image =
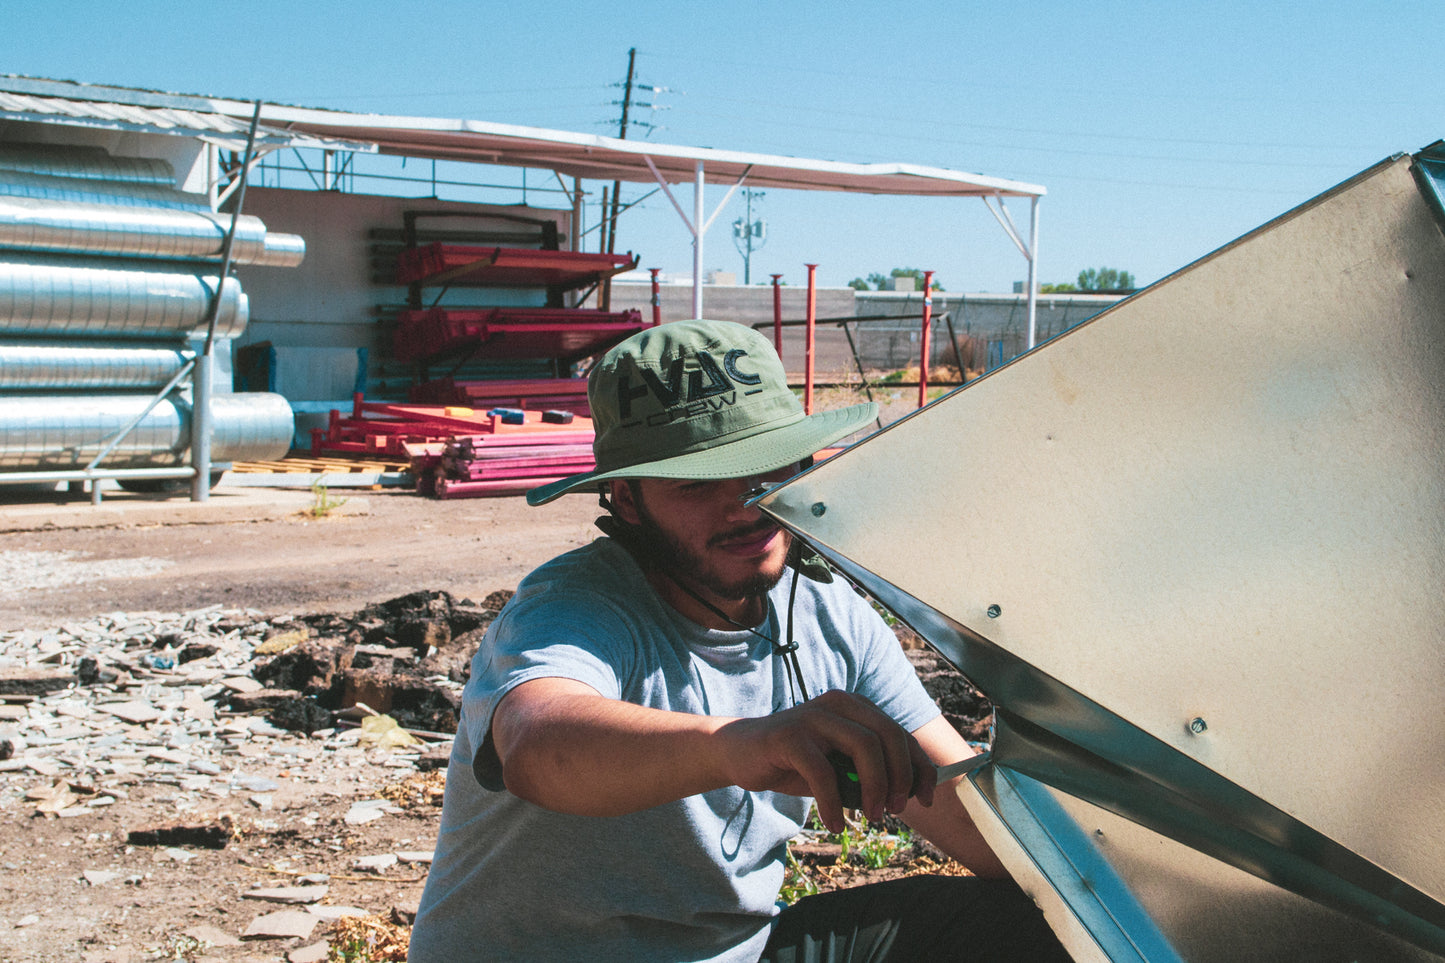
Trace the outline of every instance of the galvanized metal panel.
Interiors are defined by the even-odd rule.
[[[197,211],[210,211],[209,199],[204,195],[148,184],[108,182],[76,177],[65,177],[10,171],[4,171],[0,176],[0,195],[52,201],[61,201],[134,207],[153,207]]]
[[[118,206],[0,195],[0,248],[175,260],[220,260],[231,215],[202,211]],[[231,254],[237,263],[293,266],[301,261],[296,255],[297,238],[278,238],[269,246],[265,226],[257,217],[239,216]]]
[[[146,408],[149,395],[77,395],[0,397],[0,467],[8,470],[83,468],[121,428]],[[286,398],[270,393],[219,394],[212,397],[212,458],[213,462],[267,460],[281,457],[289,449],[295,423]],[[174,395],[157,405],[103,462],[103,467],[146,467],[184,464],[189,454],[191,413],[189,402]]]
[[[1438,654],[1439,628],[1445,621],[1445,297],[1445,240],[1403,157],[1384,163],[803,476],[767,498],[764,506],[830,552],[904,591],[1014,659],[1007,689],[1051,695],[1028,704],[1029,719],[1084,743],[1124,721],[1183,764],[1185,794],[1190,766],[1217,803],[1225,781],[1396,878],[1438,909],[1445,889],[1445,665]]]
[[[104,388],[111,389],[163,388],[195,353],[177,348],[159,347],[150,348],[118,345],[76,346],[45,343],[0,343],[0,391],[31,392]]]
[[[0,179],[8,179],[13,174],[36,174],[98,182],[103,181],[123,183],[134,187],[145,186],[175,188],[177,178],[173,167],[166,161],[158,158],[116,157],[99,147],[18,143],[2,143],[0,147]],[[13,102],[6,99],[12,96],[0,92],[0,107]]]
[[[218,281],[217,275],[155,262],[133,262],[96,258],[68,258],[13,254],[0,258],[0,333],[59,337],[177,338],[204,332],[204,324]],[[217,335],[224,338],[238,336],[247,324],[249,305],[239,281],[232,277],[224,286],[217,316]]]
[[[1024,890],[1034,896],[1074,959],[1170,963],[1180,960],[1229,963],[1320,963],[1324,961],[1387,963],[1429,963],[1440,958],[1359,921],[1291,893],[1115,815],[1002,766],[990,766],[959,788],[966,808],[992,845],[1010,856]]]

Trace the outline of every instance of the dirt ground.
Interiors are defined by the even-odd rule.
[[[22,568],[0,578],[0,630],[52,627],[110,612],[183,612],[217,604],[274,614],[348,611],[427,587],[478,599],[516,582],[541,561],[593,538],[595,507],[587,498],[569,498],[532,510],[519,498],[436,501],[402,491],[330,492],[347,503],[321,519],[305,513],[315,503],[311,492],[222,488],[205,503],[117,493],[92,507],[87,494],[0,492],[0,555],[25,560],[32,553],[55,553],[74,565],[65,584],[33,587]],[[323,756],[299,766],[297,755],[246,759],[246,773],[282,784],[272,809],[261,813],[243,793],[179,814],[173,786],[139,781],[119,803],[79,818],[39,817],[29,805],[0,811],[0,957],[13,963],[166,959],[274,961],[324,935],[324,924],[311,940],[235,941],[256,915],[287,908],[241,898],[256,885],[291,886],[307,872],[330,875],[327,904],[353,906],[384,916],[416,906],[425,866],[401,864],[382,873],[358,873],[352,865],[360,855],[432,848],[439,807],[421,803],[359,826],[343,819],[352,803],[404,782],[411,769],[391,767],[380,752],[369,762],[337,771]],[[180,825],[228,825],[231,837],[223,850],[181,844],[191,858],[174,858],[173,847],[127,845],[132,829]],[[29,790],[55,781],[26,772],[5,772],[0,780]],[[94,886],[86,881],[86,871],[117,875]]]
[[[438,776],[381,749],[332,753],[301,734],[288,733],[235,755],[236,772],[276,784],[263,806],[247,792],[184,798],[171,783],[141,777],[129,783],[115,803],[67,818],[38,814],[33,801],[0,807],[0,958],[15,963],[135,963],[142,960],[262,961],[324,959],[328,922],[306,937],[237,940],[258,915],[290,908],[244,897],[256,887],[297,887],[314,873],[327,876],[324,905],[357,907],[378,918],[408,919],[421,894],[426,864],[402,862],[373,872],[355,868],[360,856],[432,849],[439,812]],[[445,590],[458,599],[480,599],[511,587],[539,562],[594,538],[595,502],[570,496],[541,509],[528,508],[520,497],[435,501],[403,491],[331,492],[347,503],[320,519],[306,512],[315,502],[309,491],[221,488],[207,502],[118,494],[96,507],[84,494],[0,492],[0,630],[55,628],[113,612],[185,612],[216,605],[268,615],[346,613],[418,590]],[[13,800],[55,784],[56,778],[18,769],[0,772],[0,786]],[[394,802],[384,817],[360,825],[346,819],[354,804],[380,795]],[[147,846],[130,835],[140,828],[176,830],[181,835]]]
[[[213,604],[260,609],[266,613],[347,612],[418,589],[443,589],[458,597],[482,598],[495,589],[511,587],[540,562],[596,537],[592,521],[599,513],[595,501],[579,495],[530,509],[521,497],[438,501],[403,490],[330,491],[332,499],[347,499],[342,506],[319,520],[304,513],[315,501],[309,491],[221,487],[204,503],[116,493],[96,508],[83,493],[22,494],[0,488],[0,552],[69,552],[84,560],[158,559],[164,566],[150,574],[83,581],[49,588],[23,589],[0,581],[0,629],[30,627],[112,611],[187,611]]]

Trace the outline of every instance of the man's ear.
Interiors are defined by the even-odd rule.
[[[640,525],[640,517],[638,512],[632,484],[629,479],[619,479],[610,482],[612,504],[616,515],[620,520],[629,525]]]

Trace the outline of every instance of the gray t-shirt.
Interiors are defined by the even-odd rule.
[[[501,788],[487,736],[493,712],[503,695],[530,678],[562,677],[586,683],[604,696],[658,709],[724,716],[760,717],[793,705],[786,672],[768,641],[749,632],[708,630],[685,618],[660,599],[631,557],[611,539],[601,539],[543,565],[529,576],[491,627],[473,661],[450,763],[438,844],[413,932],[409,959],[417,963],[469,960],[570,961],[755,961],[766,942],[784,872],[785,845],[807,819],[810,799],[727,787],[619,817],[599,818],[558,814],[519,799]],[[891,632],[869,605],[841,580],[824,584],[799,579],[793,619],[802,670],[810,696],[836,689],[862,694],[912,732],[938,715]],[[770,613],[757,631],[771,639],[785,633],[791,571],[770,594]]]

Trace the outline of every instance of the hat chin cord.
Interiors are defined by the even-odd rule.
[[[797,654],[798,644],[794,636],[794,609],[799,576],[815,562],[822,565],[826,578],[820,578],[810,571],[809,577],[819,581],[831,581],[831,575],[822,559],[809,549],[804,553],[799,551],[803,544],[795,536],[785,564],[793,570],[790,586],[785,641],[767,635],[734,619],[708,600],[659,562],[658,555],[639,526],[623,521],[617,514],[615,506],[604,492],[599,493],[599,505],[610,514],[596,518],[595,523],[602,532],[619,543],[647,570],[664,576],[681,591],[720,619],[737,629],[748,632],[771,644],[771,653],[781,659],[787,676],[790,697],[795,705],[810,699]],[[771,609],[771,600],[767,592],[758,593],[767,607]]]

